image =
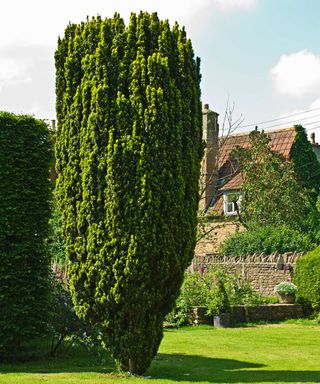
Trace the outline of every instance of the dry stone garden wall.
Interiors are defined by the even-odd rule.
[[[189,270],[205,270],[211,267],[220,267],[228,273],[236,273],[241,275],[247,279],[255,290],[266,296],[274,296],[273,290],[275,285],[283,281],[291,281],[297,259],[303,255],[303,253],[290,253],[280,254],[276,252],[272,255],[258,254],[238,257],[224,256],[214,253],[202,255],[196,255],[192,264]]]

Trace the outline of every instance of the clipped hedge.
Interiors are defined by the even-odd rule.
[[[299,301],[307,305],[311,306],[312,309],[316,311],[320,311],[320,246],[303,256],[302,258],[298,259],[295,272],[295,276],[294,281],[297,286],[296,296]]]
[[[303,234],[298,231],[289,228],[285,226],[274,227],[270,226],[264,226],[264,227],[236,233],[227,238],[220,246],[219,251],[222,254],[229,256],[243,256],[256,253],[262,253],[271,254],[275,252],[283,253],[288,252],[303,252],[308,251],[313,248],[313,244],[307,235]]]
[[[49,278],[50,260],[46,250],[45,241],[48,233],[49,203],[51,190],[49,178],[49,168],[51,160],[51,147],[48,127],[45,122],[28,115],[16,115],[5,112],[0,112],[0,261],[0,359],[21,357],[26,344],[46,330],[50,287]]]

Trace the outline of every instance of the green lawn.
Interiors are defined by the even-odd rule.
[[[266,325],[250,327],[223,329],[216,329],[204,326],[198,328],[192,327],[165,331],[165,335],[158,355],[154,360],[145,378],[124,377],[113,375],[114,366],[109,358],[104,357],[100,358],[89,356],[84,353],[73,353],[68,358],[14,365],[0,365],[0,384],[6,384],[27,383],[31,384],[46,383],[65,384],[86,383],[90,384],[101,383],[137,383],[147,382],[151,384],[192,383],[320,383],[320,326],[296,323],[292,324]]]

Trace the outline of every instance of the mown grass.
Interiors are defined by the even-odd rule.
[[[209,326],[195,327],[188,327],[177,330],[166,330],[165,335],[158,354],[144,377],[132,377],[113,374],[115,368],[111,359],[106,354],[100,357],[89,355],[83,350],[75,349],[71,351],[69,355],[55,359],[44,359],[40,361],[11,365],[0,365],[0,384],[31,384],[46,383],[89,384],[104,383],[108,384],[119,383],[138,384],[147,382],[151,384],[194,383],[320,383],[320,326],[313,322],[295,322],[291,324],[287,323],[223,329],[215,329]]]

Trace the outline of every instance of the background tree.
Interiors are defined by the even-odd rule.
[[[305,231],[309,231],[314,228],[318,218],[315,203],[311,201],[308,192],[301,184],[296,174],[293,163],[284,159],[281,155],[273,152],[268,145],[269,139],[266,134],[254,130],[250,135],[250,139],[251,143],[250,148],[246,149],[237,148],[234,153],[239,159],[243,176],[243,184],[240,215],[240,220],[247,226],[261,226],[268,225],[277,226],[285,224],[288,227]]]
[[[26,343],[38,336],[45,330],[48,306],[49,280],[49,267],[50,261],[45,246],[45,241],[48,231],[49,205],[50,193],[49,170],[51,158],[51,148],[47,124],[28,115],[15,115],[1,111],[0,116],[0,264],[0,358],[12,358],[23,353]]]
[[[78,315],[101,325],[102,337],[121,369],[140,374],[144,372],[157,352],[163,334],[162,327],[163,319],[173,306],[183,279],[184,270],[192,260],[196,233],[200,160],[202,155],[202,144],[199,60],[195,60],[190,41],[176,23],[171,30],[168,21],[160,21],[156,14],[132,14],[127,28],[117,13],[112,19],[94,18],[80,25],[70,24],[67,28],[63,39],[59,40],[56,56],[56,81],[58,126],[57,133],[57,166],[58,170],[57,193],[65,223],[66,247],[69,260],[70,289]]]

